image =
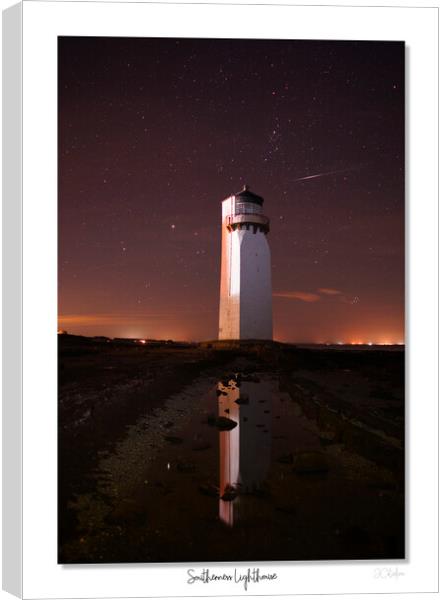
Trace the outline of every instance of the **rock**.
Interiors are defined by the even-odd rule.
[[[225,417],[221,416],[223,417],[218,417],[215,421],[215,425],[221,430],[230,430],[236,427],[237,423],[233,420],[229,418]]]
[[[324,453],[315,451],[307,451],[305,452],[301,452],[293,455],[293,472],[299,475],[326,474],[329,470],[329,466],[327,457]]]
[[[225,488],[224,493],[221,497],[222,500],[227,501],[232,501],[238,496],[237,491],[235,487],[233,486],[227,485]]]
[[[221,379],[220,382],[221,383],[223,387],[228,387],[230,383],[230,382],[235,380],[235,375],[233,374],[229,374]]]
[[[246,394],[241,393],[239,398],[236,400],[235,401],[237,404],[242,405],[249,404],[249,396]]]
[[[169,436],[167,435],[163,438],[167,441],[172,444],[180,444],[183,442],[183,438],[182,438],[175,436]]]
[[[199,488],[200,493],[206,496],[217,498],[219,497],[219,488],[216,486],[212,484],[200,484],[198,490]]]

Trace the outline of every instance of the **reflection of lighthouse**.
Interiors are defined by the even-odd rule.
[[[237,494],[235,498],[219,499],[219,516],[222,521],[231,526],[237,521],[246,516],[248,512],[248,494],[260,491],[267,477],[270,466],[271,446],[271,410],[272,380],[265,380],[260,383],[242,381],[241,388],[237,387],[234,381],[229,381],[227,387],[219,383],[219,390],[227,395],[219,395],[219,416],[228,417],[238,425],[229,431],[220,431],[220,491],[222,495],[229,489],[235,489]]]
[[[225,199],[222,203],[222,246],[219,325],[219,339],[272,339],[272,302],[270,252],[266,235],[269,230],[269,219],[262,214],[263,198],[253,193],[245,186],[243,190]]]

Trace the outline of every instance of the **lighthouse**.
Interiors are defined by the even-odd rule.
[[[272,298],[270,252],[267,236],[269,229],[269,219],[263,213],[263,198],[245,186],[241,191],[228,197],[222,201],[222,236],[219,329],[219,339],[252,339],[271,340],[273,336],[272,325]]]

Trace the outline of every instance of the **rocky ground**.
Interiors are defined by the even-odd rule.
[[[59,336],[59,557],[60,563],[302,560],[397,558],[404,557],[404,352],[400,349],[303,348],[276,344],[251,344],[236,348],[213,345],[192,346],[123,344],[64,335]]]

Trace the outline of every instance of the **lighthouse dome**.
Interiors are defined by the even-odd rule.
[[[248,185],[244,185],[242,190],[233,195],[241,202],[245,202],[257,204],[261,206],[263,205],[264,199],[260,196],[254,193],[250,190]]]

